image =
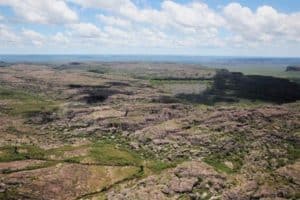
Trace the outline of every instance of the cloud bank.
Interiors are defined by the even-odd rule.
[[[273,48],[277,46],[290,45],[295,49],[295,44],[300,44],[300,12],[288,13],[283,13],[268,5],[262,5],[253,10],[246,6],[239,3],[230,3],[217,9],[213,9],[201,1],[192,1],[185,3],[179,3],[175,1],[167,0],[161,2],[159,7],[143,6],[132,0],[45,0],[41,1],[31,0],[0,0],[0,6],[6,6],[13,10],[16,19],[24,26],[21,30],[17,30],[7,16],[0,15],[0,40],[10,44],[21,45],[31,44],[40,48],[44,46],[67,45],[79,47],[89,48],[93,50],[109,48],[122,49],[142,49],[147,48],[165,50],[165,52],[185,52],[190,50],[197,51],[189,53],[200,54],[205,49],[216,49],[226,51],[226,49],[254,49]],[[53,26],[60,31],[50,34],[40,33],[27,27],[27,24],[39,24],[46,29]],[[87,18],[89,11],[94,15]]]

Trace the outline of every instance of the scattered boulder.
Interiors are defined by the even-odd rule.
[[[183,194],[185,194],[192,197],[194,189],[199,190],[197,189],[207,191],[201,195],[207,196],[209,192],[210,196],[217,196],[219,191],[225,188],[225,177],[219,174],[211,167],[202,162],[198,161],[192,161],[190,162],[186,162],[181,164],[175,168],[164,171],[165,172],[159,175],[151,176],[137,182],[134,187],[127,188],[127,187],[122,188],[119,190],[115,190],[109,191],[107,196],[109,200],[113,200],[122,199],[126,200],[133,199],[170,199],[177,199]]]
[[[294,183],[300,187],[300,163],[299,161],[295,163],[278,169],[277,172],[279,175],[284,177],[288,180],[289,180]]]
[[[194,189],[193,188],[198,181],[198,179],[196,178],[182,178],[174,177],[170,182],[169,189],[177,193],[181,193],[190,192]]]

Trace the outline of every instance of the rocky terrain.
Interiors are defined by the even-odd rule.
[[[59,199],[67,200],[80,199],[107,199],[111,200],[154,199],[212,199],[236,200],[269,199],[300,199],[300,86],[292,81],[272,77],[248,76],[238,73],[231,73],[225,70],[214,70],[192,65],[184,65],[168,63],[75,63],[56,65],[16,64],[0,67],[0,199]]]

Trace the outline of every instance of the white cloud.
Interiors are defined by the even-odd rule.
[[[166,49],[182,49],[188,51],[193,48],[236,48],[253,49],[286,45],[292,44],[296,45],[300,43],[300,12],[290,13],[282,13],[269,6],[261,6],[254,10],[236,3],[231,3],[217,10],[211,8],[201,0],[192,0],[186,3],[168,0],[160,1],[160,6],[153,8],[144,0],[20,0],[0,0],[0,5],[7,5],[12,7],[16,14],[29,22],[47,24],[60,24],[62,31],[49,36],[43,35],[33,30],[25,29],[18,34],[7,27],[0,27],[0,40],[15,41],[22,40],[22,44],[52,46],[60,44],[71,48],[75,47],[91,47],[95,49],[108,46],[118,48],[140,48],[145,49],[149,48]],[[98,9],[95,17],[98,21],[89,21],[89,17],[85,16],[89,11],[89,7],[94,10]],[[81,6],[80,15],[85,17],[81,20],[70,7],[79,8],[74,3]],[[9,20],[4,24],[8,25],[14,20]]]
[[[186,27],[208,28],[209,27],[219,27],[224,23],[222,17],[221,17],[207,6],[206,4],[199,2],[194,2],[186,5],[182,5],[168,0],[169,1],[164,1],[162,4],[162,12],[176,23]]]
[[[53,41],[57,43],[65,43],[65,44],[70,42],[69,37],[65,36],[63,33],[59,32],[57,33],[53,36],[52,37]]]
[[[281,13],[269,6],[262,6],[253,11],[247,7],[244,7],[237,3],[231,3],[224,7],[223,12],[219,13],[208,7],[208,5],[199,1],[193,1],[185,4],[179,3],[169,0],[162,1],[160,9],[155,9],[150,7],[146,8],[140,8],[130,0],[69,0],[86,8],[97,8],[101,10],[105,10],[110,12],[110,16],[106,16],[101,14],[96,17],[104,23],[111,26],[128,27],[129,23],[133,26],[138,27],[142,24],[146,24],[156,28],[162,31],[166,31],[172,29],[174,34],[180,35],[184,38],[191,38],[191,36],[202,35],[194,38],[199,39],[204,41],[208,38],[223,44],[225,42],[230,41],[225,38],[219,38],[219,31],[223,28],[228,29],[233,36],[232,41],[242,41],[250,43],[259,42],[272,42],[277,39],[284,40],[289,40],[300,41],[300,13],[285,14]],[[223,39],[224,42],[220,42],[220,39]]]
[[[97,18],[107,26],[103,30],[105,36],[101,38],[102,41],[107,40],[112,42],[110,43],[126,43],[131,46],[139,46],[165,47],[169,48],[186,46],[190,45],[195,46],[220,46],[222,42],[217,38],[218,34],[218,28],[224,24],[224,19],[205,4],[200,2],[194,2],[185,4],[181,4],[168,0],[161,2],[161,9],[155,9],[150,7],[146,8],[139,8],[131,0],[115,0],[111,1],[91,0],[72,0],[72,2],[76,3],[86,8],[96,8],[107,11],[109,12],[109,16],[101,14],[97,15]]]
[[[185,5],[181,4],[168,0],[162,2],[160,11],[159,9],[148,8],[146,9],[139,8],[133,3],[129,0],[109,0],[111,1],[103,0],[70,0],[84,7],[89,8],[95,8],[107,10],[111,11],[116,14],[129,19],[135,22],[148,23],[157,26],[166,26],[189,27],[198,28],[219,27],[224,23],[222,17],[217,14],[212,10],[205,4],[200,2],[195,2],[189,3]],[[109,19],[112,21],[121,20],[125,19],[116,18],[114,19]],[[102,20],[105,16],[102,15]]]
[[[131,26],[131,22],[128,20],[117,17],[111,16],[106,16],[101,14],[96,16],[100,21],[108,25],[124,27],[129,27]]]
[[[68,0],[68,1],[79,4],[80,5],[86,8],[92,8],[105,9],[109,10],[118,11],[121,7],[125,7],[132,4],[133,3],[129,0]]]
[[[2,44],[5,43],[5,44],[14,43],[14,44],[20,42],[20,40],[21,40],[19,36],[18,36],[8,27],[6,25],[0,24],[0,40]]]
[[[79,23],[75,24],[72,24],[68,26],[72,29],[72,33],[75,37],[76,36],[84,38],[98,38],[102,36],[103,36],[103,34],[101,30],[95,25],[91,23]]]
[[[34,45],[38,46],[42,46],[46,41],[46,37],[43,35],[35,31],[27,29],[23,29],[22,33],[25,38],[24,37],[25,42],[27,39],[31,41]]]
[[[118,38],[125,38],[129,37],[129,34],[131,34],[127,31],[125,31],[121,29],[114,27],[110,26],[106,26],[105,28],[104,26],[104,30],[110,37],[115,38],[115,37]]]
[[[46,38],[41,34],[35,31],[27,29],[23,29],[23,35],[29,38],[31,38],[37,40],[42,40]]]
[[[100,14],[95,16],[105,25],[102,30],[95,25],[90,23],[81,23],[69,25],[72,30],[72,37],[77,37],[93,39],[93,41],[97,46],[98,43],[113,44],[125,44],[129,46],[158,47],[165,47],[170,48],[174,47],[203,46],[219,46],[224,44],[217,38],[218,34],[218,28],[224,24],[224,19],[205,4],[200,2],[194,2],[186,4],[180,4],[169,0],[162,2],[160,9],[154,9],[149,7],[145,9],[137,7],[131,0],[114,0],[110,1],[94,0],[68,0],[85,8],[97,8],[100,10],[105,10],[108,15]]]
[[[228,28],[234,33],[239,35],[246,41],[268,42],[272,42],[278,40],[289,40],[300,41],[300,13],[296,13],[288,14],[280,13],[272,7],[268,6],[264,6],[258,7],[256,11],[253,11],[247,7],[244,7],[237,3],[231,3],[224,8],[224,16],[227,22]]]
[[[0,5],[7,5],[12,7],[17,16],[21,17],[25,20],[29,22],[47,24],[62,24],[74,22],[78,20],[77,14],[72,10],[71,10],[65,2],[61,0],[0,0]]]
[[[0,21],[4,20],[4,18],[1,14],[0,17]]]

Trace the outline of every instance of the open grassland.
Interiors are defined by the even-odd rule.
[[[57,103],[39,96],[39,95],[28,93],[30,92],[22,91],[17,89],[0,87],[0,105],[2,105],[2,109],[7,113],[13,115],[31,115],[38,112],[53,112],[56,108],[57,110]]]

